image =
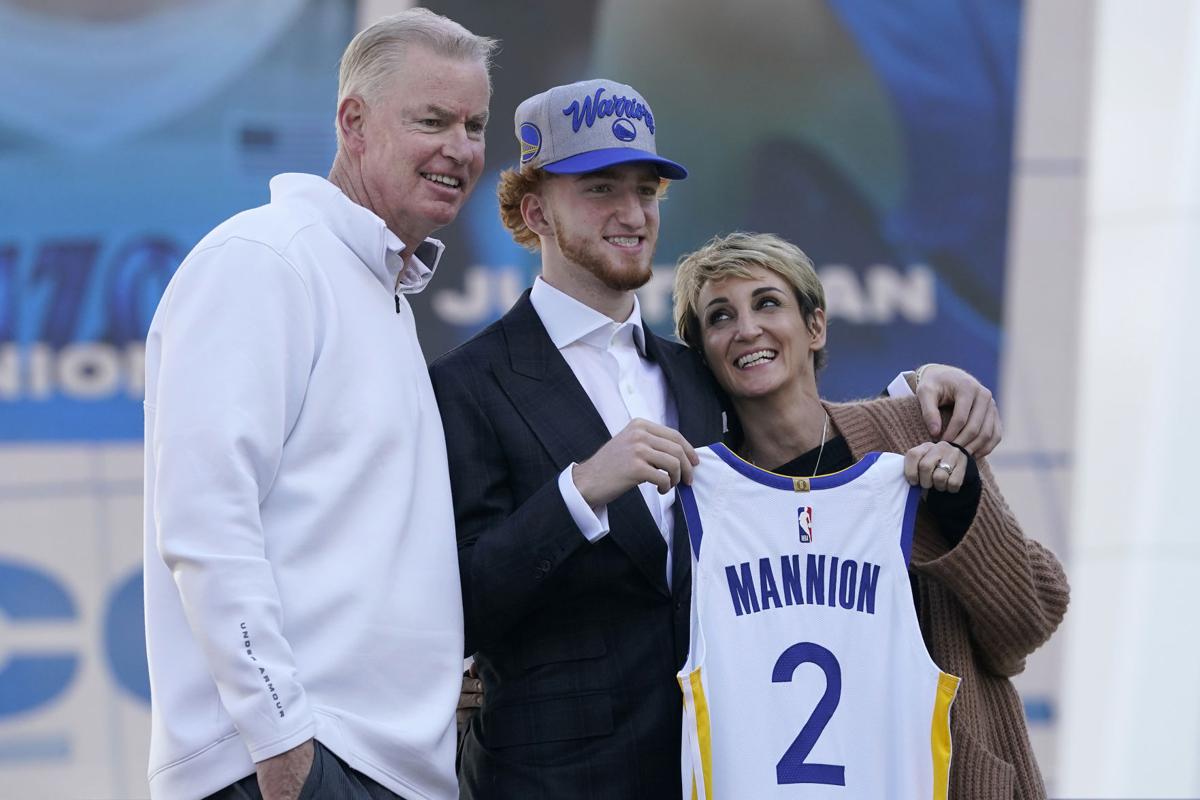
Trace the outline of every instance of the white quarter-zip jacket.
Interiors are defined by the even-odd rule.
[[[442,424],[405,294],[423,289],[441,252],[441,243],[428,239],[406,263],[398,254],[404,246],[379,218],[320,177],[290,173],[272,179],[270,204],[238,215],[212,230],[186,258],[167,288],[150,327],[146,355],[145,450],[145,574],[146,630],[152,697],[152,730],[149,775],[153,798],[198,799],[249,775],[257,762],[316,738],[351,766],[407,798],[456,798],[454,713],[461,684],[463,625],[452,507]]]

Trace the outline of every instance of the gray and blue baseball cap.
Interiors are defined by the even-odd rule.
[[[594,79],[552,88],[527,99],[518,106],[515,116],[515,128],[521,151],[521,164],[543,169],[554,174],[580,174],[628,162],[648,162],[654,164],[660,177],[675,180],[686,178],[687,170],[680,164],[658,156],[655,144],[656,123],[649,105],[641,95],[630,86],[605,79]]]

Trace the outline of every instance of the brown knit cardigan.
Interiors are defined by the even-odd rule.
[[[918,513],[910,566],[916,578],[916,598],[920,625],[928,650],[940,668],[963,679],[951,711],[952,755],[949,796],[953,800],[1027,800],[1046,797],[1046,790],[1029,741],[1021,702],[1009,678],[1024,670],[1025,658],[1047,640],[1061,621],[1068,603],[1069,589],[1063,569],[1053,553],[1025,537],[999,491],[989,468],[981,458],[978,463],[984,485],[976,516],[961,542],[950,549],[924,507]],[[930,438],[914,396],[844,404],[825,404],[831,419],[856,459],[871,451],[904,452]]]

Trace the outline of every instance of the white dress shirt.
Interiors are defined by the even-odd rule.
[[[532,289],[530,299],[547,332],[600,415],[611,435],[615,436],[635,417],[673,428],[678,427],[677,412],[661,368],[646,356],[645,339],[639,304],[635,295],[633,310],[626,321],[619,323],[552,286],[538,276]],[[571,516],[585,537],[594,544],[609,532],[607,506],[590,508],[573,482],[573,463],[560,474],[558,485]],[[638,487],[667,544],[666,575],[669,586],[671,579],[671,546],[674,524],[672,510],[676,490],[660,495],[655,484],[643,483]]]
[[[912,395],[913,392],[907,381],[905,372],[900,372],[887,387],[886,392],[889,397],[903,397]]]

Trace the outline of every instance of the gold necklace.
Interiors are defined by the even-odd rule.
[[[821,435],[821,442],[813,472],[811,477],[815,478],[819,472],[819,468],[826,440],[829,420],[829,415],[825,411]],[[758,466],[753,457],[753,452],[748,447],[742,446],[745,453],[745,460],[754,466]]]

